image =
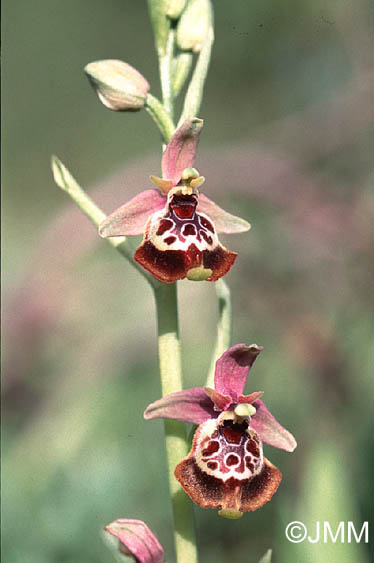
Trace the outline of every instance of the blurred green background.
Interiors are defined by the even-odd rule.
[[[367,563],[374,560],[369,544],[288,543],[283,532],[287,523],[298,519],[310,526],[313,536],[316,521],[353,521],[358,529],[373,516],[373,308],[373,240],[374,208],[372,155],[373,143],[373,73],[372,6],[363,0],[324,2],[320,0],[219,1],[215,2],[216,40],[201,115],[205,121],[197,165],[206,178],[205,193],[231,212],[252,222],[252,232],[222,240],[240,255],[227,279],[233,294],[234,342],[257,342],[265,347],[251,375],[247,391],[262,389],[271,412],[296,436],[299,446],[292,455],[265,446],[267,457],[280,468],[285,478],[271,503],[235,522],[196,507],[198,538],[202,563],[257,562],[268,548],[273,548],[275,563]],[[81,69],[93,59],[120,58],[136,67],[149,79],[154,95],[159,95],[158,73],[146,3],[121,0],[20,0],[3,4],[3,246],[3,559],[8,563],[99,563],[112,560],[98,533],[101,527],[119,516],[144,519],[164,544],[169,562],[174,561],[161,421],[143,422],[142,413],[146,405],[160,396],[152,296],[141,277],[96,235],[94,228],[53,184],[49,166],[50,153],[57,154],[108,213],[148,185],[148,174],[159,174],[160,136],[146,113],[116,114],[100,105]],[[179,283],[185,386],[200,386],[204,381],[214,343],[217,310],[213,283]]]

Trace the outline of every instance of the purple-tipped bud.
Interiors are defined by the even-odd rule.
[[[117,555],[132,556],[137,563],[163,563],[164,559],[164,550],[156,537],[145,523],[140,520],[128,519],[120,518],[111,523],[104,528],[105,535],[105,539],[109,545],[115,547]]]
[[[114,111],[136,111],[143,108],[148,91],[150,87],[146,79],[134,68],[121,60],[107,60],[97,61],[87,64],[84,70],[88,77],[100,100],[105,106]]]

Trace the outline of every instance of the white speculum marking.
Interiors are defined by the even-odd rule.
[[[200,426],[194,453],[196,462],[199,468],[207,474],[225,481],[231,478],[242,480],[251,479],[260,473],[263,466],[263,457],[262,444],[255,431],[243,425],[233,424],[228,421],[222,421],[218,418],[208,420]]]
[[[215,228],[213,223],[209,217],[203,213],[196,212],[197,201],[191,201],[191,205],[173,204],[168,203],[164,209],[152,215],[149,225],[147,238],[161,251],[172,250],[187,251],[191,244],[195,245],[199,251],[212,250],[217,247],[219,243]],[[178,211],[182,214],[184,210],[187,210],[186,216],[177,216]]]

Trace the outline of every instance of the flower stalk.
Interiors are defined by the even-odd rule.
[[[164,143],[167,144],[173,134],[175,130],[175,126],[169,114],[166,110],[163,104],[155,97],[149,93],[148,94],[145,101],[145,108],[155,122],[161,133]]]
[[[169,30],[165,53],[165,54],[159,57],[159,63],[161,87],[163,98],[163,104],[171,119],[173,118],[174,108],[174,103],[173,82],[172,78],[173,66],[173,60],[175,41],[175,32],[171,27]]]
[[[106,217],[105,213],[100,209],[77,182],[65,166],[54,154],[51,159],[51,166],[55,182],[62,190],[66,192],[81,210],[91,221],[97,228]],[[118,252],[128,260],[133,267],[137,269],[154,289],[160,284],[157,280],[136,263],[133,259],[133,251],[128,242],[125,236],[120,236],[107,239],[109,243],[112,247],[116,248]]]
[[[193,56],[191,52],[181,52],[174,58],[173,69],[173,83],[174,99],[178,96],[184,85],[187,79],[189,73],[191,69],[193,60]]]
[[[174,523],[174,536],[177,563],[194,563],[198,561],[192,503],[182,491],[174,476],[175,466],[188,454],[189,446],[184,423],[178,421],[166,420],[164,422],[168,473]],[[162,395],[182,390],[182,378],[181,349],[178,322],[177,285],[173,284],[163,284],[154,290],[157,314],[159,363]]]
[[[214,382],[214,377],[216,361],[231,345],[232,333],[232,311],[231,294],[230,289],[224,280],[222,278],[216,282],[215,287],[218,300],[218,317],[216,341],[214,350],[212,357],[207,379],[206,385],[213,388]]]
[[[210,25],[207,32],[206,37],[199,54],[198,58],[185,98],[183,110],[179,120],[178,127],[187,118],[198,114],[200,109],[206,77],[208,72],[214,38],[213,21],[213,12],[211,7],[210,12]]]
[[[149,85],[132,67],[120,61],[99,61],[102,69],[102,63],[120,65],[124,75],[123,80],[130,80],[131,84],[123,83],[119,89],[123,106],[110,108],[132,111],[144,106],[161,132],[163,143],[167,145],[162,162],[162,178],[153,178],[159,191],[149,190],[140,194],[106,218],[105,214],[82,189],[57,157],[52,157],[52,169],[56,183],[67,192],[79,207],[100,230],[101,236],[108,237],[108,242],[120,252],[149,282],[154,292],[157,316],[159,365],[162,397],[182,393],[182,377],[181,348],[178,323],[177,284],[173,281],[187,276],[185,270],[173,279],[157,272],[152,275],[145,269],[148,263],[157,264],[154,258],[141,267],[138,247],[133,261],[133,251],[125,236],[140,234],[143,230],[143,222],[150,216],[169,225],[174,207],[180,213],[200,205],[197,215],[211,234],[206,236],[211,246],[216,236],[215,228],[208,219],[216,218],[217,229],[221,232],[242,232],[250,228],[248,223],[223,211],[203,194],[198,198],[197,186],[192,182],[202,181],[193,166],[202,120],[197,118],[200,107],[214,39],[212,5],[210,0],[204,1],[204,32],[196,45],[179,45],[180,51],[175,57],[178,28],[176,20],[183,15],[184,2],[179,2],[166,10],[165,0],[147,0],[155,36],[155,41],[159,62],[162,102],[148,92]],[[174,537],[177,563],[197,563],[198,559],[194,524],[193,505],[188,497],[182,490],[174,475],[175,468],[188,455],[189,445],[184,421],[167,418],[164,422],[167,463],[174,524]],[[224,281],[220,280],[216,285],[219,313],[216,344],[207,384],[212,385],[216,361],[231,344],[232,315],[230,291]],[[216,244],[209,252],[203,249],[209,257],[214,254],[216,271],[209,281],[215,281],[226,273],[237,256],[220,245],[217,238]],[[187,90],[177,132],[174,122],[174,99],[183,87],[194,58],[192,53],[196,53],[197,59]],[[110,103],[117,103],[117,82],[110,82],[111,90],[100,74],[97,78],[100,87],[104,84]],[[135,102],[128,96],[133,83],[137,86]],[[198,23],[191,15],[191,33]],[[184,178],[184,173],[191,170],[198,175]],[[166,216],[158,217],[161,209],[165,209]],[[168,197],[169,208],[164,206]],[[179,30],[183,40],[186,35]],[[187,267],[187,273],[195,268]]]

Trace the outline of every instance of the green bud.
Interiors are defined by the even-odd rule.
[[[165,9],[165,5],[166,0],[148,0],[148,6],[152,25],[154,33],[155,41],[157,52],[159,56],[164,56],[166,52],[167,45],[170,28],[170,20],[167,16]]]
[[[172,19],[178,19],[184,8],[186,3],[186,0],[164,0],[164,8],[166,15]]]
[[[191,0],[180,18],[177,28],[177,43],[180,49],[185,50],[191,50],[197,54],[200,50],[212,26],[212,11],[210,3],[210,0]]]
[[[185,83],[190,71],[192,65],[193,59],[193,54],[190,52],[179,52],[175,58],[173,62],[173,89],[175,98],[179,94]]]
[[[88,77],[100,100],[105,106],[114,111],[136,111],[143,108],[148,91],[150,87],[146,79],[134,68],[125,62],[118,60],[102,60],[89,63],[84,70]]]

